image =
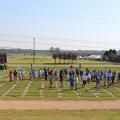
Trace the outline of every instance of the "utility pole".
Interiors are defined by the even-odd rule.
[[[35,54],[36,56],[35,49],[35,38],[33,38],[33,65],[35,62]]]

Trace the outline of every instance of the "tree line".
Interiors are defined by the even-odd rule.
[[[104,60],[112,62],[120,62],[120,55],[118,55],[116,50],[115,49],[111,49],[106,51],[105,52],[103,56],[103,60]]]
[[[55,65],[57,63],[57,59],[59,59],[59,63],[62,63],[61,60],[64,60],[64,64],[67,63],[74,63],[75,61],[76,59],[77,61],[77,55],[72,53],[55,53],[51,55],[53,56],[52,57],[55,61]],[[66,63],[66,61],[67,61],[67,62]]]

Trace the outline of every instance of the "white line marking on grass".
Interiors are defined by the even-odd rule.
[[[113,88],[118,89],[116,90],[120,91],[120,88],[116,87]]]
[[[5,74],[1,76],[0,75],[0,79],[1,79],[8,76],[9,75]]]
[[[113,97],[117,97],[115,96],[111,93],[111,92],[107,90],[102,88],[102,90]]]
[[[1,85],[0,83],[0,87],[1,87],[6,83],[2,83]]]
[[[55,85],[58,93],[58,97],[62,97],[63,95],[62,90],[60,89],[58,81],[55,81]]]
[[[29,82],[26,87],[22,95],[22,96],[26,96],[28,93],[30,87],[32,83],[32,81],[29,81]]]
[[[2,96],[3,97],[7,96],[17,85],[18,84],[14,84],[11,88],[6,91]]]
[[[44,79],[41,84],[40,91],[40,96],[43,97],[44,95],[45,82]]]
[[[86,86],[85,88],[90,94],[95,95],[92,97],[96,96],[94,97],[98,97],[96,93],[97,92],[94,92],[93,88],[91,91],[90,88]]]

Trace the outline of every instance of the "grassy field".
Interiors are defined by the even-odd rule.
[[[33,57],[31,56],[16,56],[13,58],[9,58],[8,60],[8,64],[29,64],[33,62]],[[42,56],[36,56],[35,61],[36,64],[41,63],[39,64],[53,63],[55,62],[53,58],[50,56],[44,56],[40,55]],[[102,61],[98,61],[84,60],[76,60],[75,63],[80,64],[109,64],[107,65],[112,64],[114,63]],[[67,60],[66,59],[66,63],[69,63],[71,61]],[[64,63],[63,59],[62,61],[61,59],[61,63]],[[57,58],[57,63],[59,63],[59,61]]]
[[[67,81],[64,81],[64,86],[63,88],[57,87],[59,86],[59,82],[56,83],[54,80],[53,87],[51,88],[49,88],[49,80],[47,81],[41,80],[43,81],[37,80],[31,82],[29,79],[29,76],[28,76],[30,68],[30,66],[26,66],[22,67],[18,66],[8,66],[8,70],[6,71],[0,71],[0,99],[17,99],[24,99],[29,100],[33,99],[44,100],[79,100],[83,99],[90,100],[109,100],[109,99],[113,100],[120,99],[120,85],[116,84],[115,86],[111,86],[110,88],[105,87],[101,87],[98,91],[99,92],[95,93],[93,92],[95,88],[95,83],[91,82],[88,86],[87,84],[87,88],[81,88],[81,82],[78,86],[78,90],[76,91],[71,91],[69,85]],[[27,80],[21,80],[15,87],[13,82],[12,83],[8,82],[8,76],[9,70],[14,70],[14,69],[18,70],[20,67],[26,71],[26,75],[25,77]],[[99,61],[81,60],[75,62],[78,62],[76,63],[91,64],[96,64],[93,66],[82,66],[83,71],[84,70],[87,68],[91,69],[92,70],[96,69],[97,70],[103,70],[105,69],[104,65],[109,65],[113,63]],[[8,64],[13,63],[11,64],[16,64],[31,63],[32,61],[32,56],[15,56],[17,57],[8,59]],[[49,56],[36,56],[36,63],[54,63],[54,60]],[[51,66],[48,68],[54,68],[58,70],[58,72],[61,68],[65,68],[69,69],[71,67],[67,66],[62,66],[58,65],[60,66]],[[108,66],[107,68],[111,69],[112,70],[120,71],[120,67],[116,66]],[[37,67],[33,67],[37,70],[41,67],[42,68],[44,68],[44,66],[35,66]],[[100,65],[101,64],[104,66],[97,66],[95,65]],[[44,89],[43,87],[44,85]],[[7,91],[7,95],[6,93]],[[5,97],[4,95],[5,93]]]
[[[35,81],[31,81],[29,80],[28,71],[30,70],[30,66],[26,66],[22,67],[18,66],[8,66],[8,70],[6,71],[0,71],[0,99],[3,100],[42,100],[46,101],[53,100],[61,101],[68,100],[75,100],[100,101],[107,100],[109,101],[120,100],[120,84],[117,84],[108,88],[106,87],[102,87],[96,92],[94,92],[95,87],[95,83],[90,81],[90,85],[89,83],[86,88],[81,88],[81,84],[82,83],[78,84],[78,88],[77,91],[71,90],[67,81],[64,81],[63,89],[59,87],[59,82],[54,81],[53,86],[52,88],[49,88],[49,80],[46,81],[42,80],[41,81],[36,79]],[[67,120],[114,120],[118,120],[120,119],[119,110],[108,110],[110,111],[105,110],[97,111],[99,110],[95,110],[87,111],[89,110],[80,111],[76,111],[76,110],[72,111],[68,111],[50,110],[0,110],[0,120],[22,120],[20,119],[27,120],[62,120],[60,119]],[[26,75],[25,76],[26,80],[22,80],[18,82],[15,86],[14,82],[10,83],[8,77],[9,70],[14,70],[14,69],[18,70],[20,67],[26,71]],[[111,65],[112,63],[107,62],[83,60],[77,60],[76,63],[87,64],[94,64],[95,66],[81,66],[84,71],[87,67],[88,68],[92,70],[96,69],[97,70],[104,70],[106,66],[97,66],[95,65]],[[8,64],[30,64],[32,61],[32,57],[28,56],[22,57],[24,56],[19,56],[8,60]],[[36,58],[36,63],[54,63],[54,60],[50,57],[43,56],[39,57]],[[51,66],[48,68],[54,68],[58,70],[62,69],[60,68],[65,68],[69,69],[69,66]],[[120,67],[114,66],[110,66],[106,67],[112,70],[120,71]],[[37,66],[33,68],[36,68],[38,71],[39,67],[44,68],[44,66]]]
[[[120,111],[115,110],[107,111],[94,111],[96,110],[88,111],[64,111],[50,110],[52,111],[44,110],[31,110],[27,111],[13,110],[0,110],[0,120],[62,120],[60,119],[65,120],[119,120],[120,118],[120,114],[119,116]]]
[[[9,100],[15,99],[16,100],[34,100],[32,99],[41,100],[113,100],[120,99],[120,84],[115,84],[115,85],[108,88],[106,87],[102,87],[96,92],[94,92],[95,88],[95,84],[94,82],[90,82],[90,84],[88,84],[86,88],[82,88],[81,85],[81,81],[78,85],[78,87],[77,91],[71,90],[70,91],[69,83],[66,81],[64,81],[63,88],[60,88],[60,83],[55,81],[53,83],[53,87],[51,88],[49,88],[49,80],[46,81],[42,80],[41,81],[36,79],[37,80],[31,81],[29,80],[28,71],[29,68],[27,67],[23,68],[26,70],[26,74],[25,76],[26,80],[23,80],[19,81],[13,89],[10,89],[14,86],[14,82],[10,83],[8,77],[8,71],[1,71],[0,74],[0,99]],[[3,95],[8,91],[9,91],[4,97]],[[14,68],[15,67],[11,68],[14,69]]]

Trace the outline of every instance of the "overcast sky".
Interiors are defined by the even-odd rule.
[[[33,44],[33,37],[36,37],[36,49],[48,49],[52,46],[55,47],[59,47],[62,49],[76,50],[79,49],[99,50],[113,48],[120,49],[120,0],[0,0],[0,47],[21,48],[32,48]]]

